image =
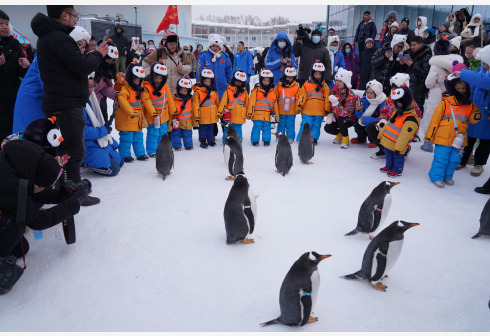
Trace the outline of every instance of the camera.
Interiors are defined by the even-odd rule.
[[[73,182],[75,181],[70,180],[66,179],[68,180],[61,180],[60,183],[60,192],[63,197],[67,198],[77,190],[78,188],[83,187],[82,182],[78,183]]]
[[[4,294],[11,290],[12,288],[22,275],[24,270],[24,269],[16,264],[16,259],[12,256],[5,258],[0,258],[0,294]]]
[[[300,24],[297,31],[296,30],[297,35],[297,38],[302,40],[305,41],[309,39],[309,34],[311,33],[311,29],[308,27],[305,28]]]

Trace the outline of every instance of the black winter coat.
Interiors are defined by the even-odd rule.
[[[73,30],[39,12],[31,21],[31,27],[33,31],[39,38],[37,44],[37,56],[39,67],[40,77],[44,84],[44,94],[42,98],[42,109],[46,113],[72,108],[80,108],[85,106],[89,98],[87,76],[94,71],[102,64],[103,58],[102,54],[96,51],[86,54],[81,54],[76,42],[68,34]]]
[[[402,29],[398,30],[396,34],[403,35],[407,35],[407,41],[406,39],[407,44],[410,44],[411,40],[415,35],[414,31],[408,28],[404,29]]]
[[[329,54],[322,41],[316,44],[315,44],[309,40],[304,43],[297,42],[296,40],[293,46],[293,52],[296,58],[300,58],[299,62],[298,79],[301,80],[307,80],[310,74],[312,66],[316,60],[320,60],[320,62],[324,64],[326,71],[325,79],[326,83],[330,83],[332,79],[332,75],[329,69],[333,69],[332,68],[331,62]]]
[[[388,42],[375,52],[372,58],[371,62],[372,66],[372,70],[371,79],[375,79],[380,82],[383,86],[383,92],[388,96],[390,93],[391,88],[390,85],[390,78],[399,72],[406,73],[408,68],[407,64],[400,64],[400,62],[396,60],[398,54],[393,53],[393,60],[390,61],[385,55],[386,52],[390,45]]]
[[[430,68],[429,61],[432,56],[432,52],[431,48],[427,45],[423,45],[416,53],[410,51],[410,55],[413,62],[411,66],[409,67],[407,72],[410,76],[410,88],[412,89],[414,97],[419,96],[422,101],[425,96],[425,93],[428,91],[425,85],[425,80],[429,72]]]
[[[18,191],[20,178],[29,180],[29,189],[26,207],[26,226],[36,230],[43,230],[49,228],[78,213],[80,208],[78,201],[75,198],[63,200],[58,191],[51,189],[46,189],[40,193],[32,194],[33,183],[36,179],[37,174],[41,169],[39,164],[45,160],[42,156],[50,156],[41,147],[33,143],[22,140],[11,140],[4,145],[3,150],[0,151],[0,186],[0,209],[4,211],[15,219],[17,213]],[[58,204],[48,209],[39,210],[39,206],[43,204]],[[42,169],[48,169],[45,164]]]
[[[116,46],[118,50],[119,56],[127,56],[129,53],[129,49],[130,51],[131,44],[129,40],[123,33],[119,34],[115,33],[109,37],[113,42]]]
[[[366,89],[366,85],[370,79],[372,71],[372,69],[371,60],[373,56],[377,49],[375,45],[371,48],[366,48],[360,56],[359,65],[360,80],[359,85],[359,90],[364,90]]]
[[[377,29],[373,19],[370,19],[367,24],[366,24],[364,20],[363,20],[359,23],[357,28],[354,40],[354,42],[363,44],[367,38],[372,38],[374,41],[375,37],[376,39]]]

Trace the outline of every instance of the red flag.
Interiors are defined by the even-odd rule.
[[[156,31],[156,33],[158,33],[163,30],[167,30],[168,29],[170,24],[179,24],[177,5],[169,5],[168,7],[165,15],[158,27]]]

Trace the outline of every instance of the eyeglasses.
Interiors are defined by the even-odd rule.
[[[67,14],[73,17],[75,17],[76,21],[78,22],[80,17],[78,16],[80,15],[75,15],[67,11],[66,12]]]
[[[79,48],[79,49],[83,50],[82,49],[84,50],[88,47],[84,46],[86,45],[80,44],[77,43],[77,44]]]

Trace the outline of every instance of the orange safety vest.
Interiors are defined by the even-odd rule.
[[[153,94],[153,87],[151,86],[148,87],[148,92],[149,90],[150,97],[152,104],[156,110],[162,111],[163,109],[167,108],[168,104],[168,98],[166,94],[166,90],[167,88],[166,83],[160,91],[163,94],[159,97]]]
[[[276,96],[274,92],[273,91],[269,91],[267,95],[267,100],[266,98],[263,91],[259,90],[257,90],[257,95],[255,103],[255,109],[256,111],[260,111],[273,112],[274,110],[274,104],[276,100]]]
[[[402,116],[397,118],[393,124],[391,121],[389,121],[383,134],[385,137],[391,140],[396,143],[401,131],[406,118],[410,116],[414,116],[410,113],[407,113]]]
[[[136,98],[135,92],[133,90],[129,85],[123,85],[128,89],[129,93],[129,97],[128,102],[133,110],[137,111],[141,111],[142,107],[141,105],[141,101],[138,101]],[[114,107],[114,110],[118,109],[120,107],[118,102],[117,101],[117,106]]]
[[[218,94],[214,91],[212,91],[208,99],[202,103],[203,99],[204,100],[206,96],[207,95],[203,93],[205,92],[200,91],[199,98],[200,107],[210,106],[212,105],[216,105],[215,100],[215,96]]]
[[[192,99],[188,99],[185,106],[184,105],[184,109],[182,112],[181,108],[183,101],[179,99],[175,99],[174,102],[175,102],[175,106],[178,112],[178,119],[181,121],[191,121],[192,117],[191,100]]]
[[[461,122],[467,123],[470,115],[472,111],[472,104],[468,105],[452,105],[452,108],[454,112],[455,118],[457,120]],[[445,111],[442,120],[451,119],[452,121],[451,104],[446,98],[442,98],[445,102]]]
[[[325,100],[324,93],[320,90],[318,93],[315,89],[317,86],[317,84],[313,83],[309,83],[305,82],[304,84],[307,95],[307,100],[310,99],[318,99],[323,101]]]
[[[279,95],[278,100],[278,104],[283,104],[285,103],[285,99],[289,99],[289,103],[293,106],[296,102],[296,94],[299,88],[295,87],[285,87],[281,85],[279,89],[278,87]]]
[[[240,104],[245,105],[245,96],[243,95],[247,94],[246,91],[245,91],[236,98],[234,96],[235,92],[233,92],[229,87],[227,90],[228,95],[228,99],[227,108],[231,110],[233,105],[235,105]],[[234,104],[235,100],[237,100],[236,103],[235,102]]]

